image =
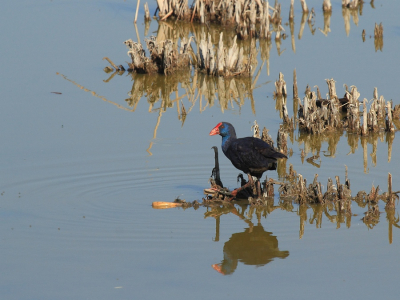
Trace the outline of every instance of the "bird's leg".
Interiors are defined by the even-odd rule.
[[[242,190],[246,189],[248,187],[253,183],[249,181],[250,182],[248,182],[239,188],[236,189],[231,192],[231,196],[236,197],[238,193]]]
[[[254,184],[252,176],[249,174],[247,174],[249,179],[249,181],[253,187]]]
[[[248,175],[250,184],[251,184],[253,190],[253,192],[255,188],[257,194],[257,198],[260,198],[262,194],[261,193],[261,184],[259,180],[259,178],[256,183],[254,183],[253,178],[249,173]]]
[[[254,182],[252,176],[249,174],[251,173],[247,174],[249,179],[249,183],[250,183],[253,190],[253,192],[255,187]]]

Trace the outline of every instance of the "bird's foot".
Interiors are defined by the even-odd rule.
[[[231,201],[236,198],[238,192],[236,188],[235,190],[231,191],[230,194],[231,197],[228,198],[227,201]]]

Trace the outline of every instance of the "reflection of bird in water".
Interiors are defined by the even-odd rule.
[[[248,265],[263,266],[270,262],[276,258],[285,258],[289,255],[289,251],[280,251],[278,247],[278,241],[275,235],[274,237],[271,232],[266,232],[260,223],[252,228],[248,228],[243,232],[233,234],[229,240],[225,244],[223,250],[224,257],[221,263],[212,265],[213,268],[223,275],[228,275],[233,273],[237,267],[238,261]]]

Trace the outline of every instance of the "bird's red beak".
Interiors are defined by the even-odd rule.
[[[216,135],[220,133],[219,128],[222,124],[222,122],[221,122],[217,124],[211,131],[209,135]]]

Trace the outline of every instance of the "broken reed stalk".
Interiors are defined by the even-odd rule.
[[[261,22],[260,38],[261,37],[262,37],[268,40],[272,39],[271,38],[271,34],[269,29],[270,25],[269,6],[269,5],[268,1],[265,1],[263,7],[263,18]]]
[[[289,20],[294,20],[294,0],[291,0],[289,15]]]
[[[387,202],[385,208],[390,210],[395,209],[395,197],[397,197],[398,199],[397,193],[399,193],[400,192],[393,193],[392,190],[392,177],[391,173],[388,173],[388,191]]]
[[[140,35],[136,24],[134,24],[135,29],[137,37],[138,43],[141,44]]]
[[[380,38],[384,37],[383,36],[383,26],[381,22],[379,25],[376,23],[375,22],[374,33],[374,37],[375,39]]]
[[[363,122],[362,131],[362,135],[368,135],[367,120],[367,100],[365,97],[363,100]]]
[[[293,74],[293,97],[294,99],[298,98],[298,94],[297,79],[296,69],[294,69]]]
[[[286,86],[286,82],[285,82],[283,73],[280,72],[279,75],[279,79],[275,82],[276,92],[275,96],[286,96],[287,94]]]
[[[272,147],[274,148],[274,142],[272,138],[269,134],[269,130],[264,127],[263,130],[262,134],[261,139]]]
[[[257,138],[261,138],[260,135],[260,131],[259,126],[256,120],[255,119],[254,124],[252,127],[253,131],[253,137]]]
[[[303,14],[307,14],[309,11],[305,0],[300,0],[300,1],[302,8]]]
[[[322,99],[322,97],[318,86],[316,86],[318,85],[314,86],[317,90],[317,99]]]
[[[289,117],[287,108],[286,103],[286,98],[283,99],[282,110],[282,117],[284,125],[285,125],[289,128],[292,129],[294,128],[293,119]]]
[[[107,60],[114,68],[116,70],[120,69],[107,57],[104,57],[103,60]]]
[[[326,79],[326,81],[328,85],[329,95],[329,99],[332,100],[337,100],[338,98],[336,92],[335,81],[332,77],[331,79]]]
[[[190,22],[193,23],[193,21],[197,7],[198,0],[196,0],[193,10],[191,20]]]
[[[277,147],[278,151],[286,155],[288,154],[287,140],[287,136],[288,136],[284,129],[282,125],[281,124],[277,134]]]
[[[323,3],[323,12],[330,12],[332,11],[332,7],[331,2],[330,0],[324,0]]]
[[[386,131],[390,132],[394,132],[394,127],[392,119],[392,101],[388,101],[387,106],[387,113],[388,119],[386,121]]]
[[[173,14],[173,10],[171,9],[162,19],[161,17],[161,21],[165,21],[167,18]]]
[[[313,7],[310,12],[308,17],[308,21],[306,21],[310,24],[315,16],[315,12]]]
[[[147,2],[144,4],[145,15],[144,20],[145,18],[145,22],[150,21],[151,21],[150,13],[149,10]]]
[[[134,23],[136,24],[137,20],[138,13],[140,2],[140,0],[136,0],[138,1],[137,4],[136,10]]]

